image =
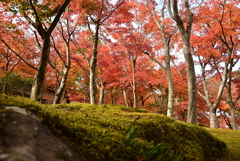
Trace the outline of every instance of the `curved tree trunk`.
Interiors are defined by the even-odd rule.
[[[185,0],[185,7],[187,15],[187,19],[186,30],[184,24],[184,23],[179,14],[178,7],[178,1],[176,0],[168,0],[168,11],[171,17],[176,23],[182,39],[183,45],[183,52],[187,67],[188,87],[188,108],[187,119],[187,123],[191,123],[196,124],[198,123],[197,116],[197,96],[196,79],[194,63],[190,48],[190,40],[192,25],[193,18],[193,14],[190,9],[190,5],[188,0]],[[171,1],[172,3],[172,8],[171,5]]]
[[[50,35],[45,35],[44,40],[43,48],[42,53],[40,60],[40,61],[37,72],[34,78],[32,87],[31,92],[30,98],[34,100],[40,100],[42,97],[43,88],[45,76],[45,73],[48,61],[50,50]]]
[[[63,71],[63,76],[60,83],[59,88],[58,87],[56,94],[55,92],[55,97],[53,103],[53,104],[57,104],[61,103],[61,98],[62,98],[64,93],[67,80],[69,69],[70,68],[65,68],[64,73]]]
[[[186,61],[187,69],[188,87],[188,108],[187,119],[187,123],[191,123],[196,124],[198,123],[197,116],[197,91],[196,78],[194,64],[193,58],[190,49],[190,39],[186,39],[188,40],[184,40],[184,45],[183,49],[184,55]]]
[[[233,101],[231,89],[232,78],[230,74],[230,77],[227,83],[226,87],[228,96],[227,101],[230,107],[230,112],[232,124],[232,128],[235,130],[236,130],[238,129],[236,120],[235,109],[234,101]],[[232,68],[229,69],[232,70]]]

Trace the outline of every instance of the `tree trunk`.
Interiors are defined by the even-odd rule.
[[[70,51],[69,40],[65,40],[66,50],[66,62],[64,71],[63,71],[61,80],[58,90],[57,88],[57,93],[56,91],[55,96],[53,104],[57,104],[61,103],[60,100],[61,102],[61,98],[62,98],[64,93],[67,80],[69,71],[71,64],[71,62],[70,57],[71,59]]]
[[[100,87],[99,95],[100,93],[99,100],[99,104],[102,105],[104,104],[104,87],[102,87],[104,86]]]
[[[91,56],[90,67],[90,104],[96,104],[97,102],[96,95],[97,91],[96,86],[96,73],[95,69],[96,69],[97,56],[97,52],[95,51],[94,50],[92,57]]]
[[[6,73],[3,84],[3,89],[2,90],[3,94],[7,94],[7,85],[9,73],[7,70]]]
[[[234,106],[231,90],[231,84],[232,80],[230,75],[230,77],[226,87],[227,88],[227,92],[228,96],[227,101],[230,107],[230,111],[232,123],[232,127],[235,131],[236,130],[238,129],[236,121],[235,110],[235,104]]]
[[[56,93],[55,94],[54,103],[53,101],[54,106],[56,104],[62,103],[61,102],[60,103],[61,99],[63,96],[65,89],[67,78],[68,76],[69,68],[65,68],[64,73],[63,71],[63,76],[60,83],[59,88],[58,88]]]
[[[172,117],[173,117],[174,107],[174,91],[172,77],[170,69],[166,71],[168,84],[168,103],[167,116]]]
[[[136,89],[136,83],[134,79],[133,86],[133,107],[136,108],[137,106],[137,102]]]
[[[184,45],[183,49],[184,55],[186,62],[187,68],[188,86],[188,108],[187,119],[187,123],[197,124],[198,123],[197,116],[197,94],[196,77],[195,72],[194,63],[190,49],[190,40],[188,39],[189,40],[184,40]]]
[[[97,92],[96,83],[96,70],[97,60],[98,48],[99,32],[99,21],[97,21],[95,25],[96,25],[95,28],[94,38],[92,54],[90,62],[90,104],[97,104],[97,100],[96,96]]]
[[[213,128],[218,128],[217,116],[216,115],[216,110],[212,109],[210,109],[210,127]]]
[[[171,17],[176,23],[180,33],[183,44],[183,52],[187,67],[188,87],[188,108],[187,119],[187,123],[191,123],[196,124],[198,123],[197,116],[197,97],[196,78],[194,64],[194,63],[190,48],[190,40],[192,25],[193,18],[193,14],[190,9],[190,5],[188,0],[185,1],[185,7],[187,15],[187,19],[186,30],[184,24],[184,23],[179,14],[178,7],[178,1],[176,0],[171,0],[173,1],[168,0],[168,11]],[[172,9],[170,6],[172,1]],[[172,11],[173,8],[173,13]]]
[[[99,81],[100,81],[99,85],[96,81],[96,84],[99,90],[99,105],[103,105],[104,103],[104,95],[105,97],[104,93],[104,89],[105,83],[103,81],[101,69],[99,63],[97,64],[98,66],[98,71],[100,76]]]
[[[230,105],[230,111],[232,123],[232,127],[235,131],[236,130],[238,129],[236,121],[235,110],[234,106],[231,102]]]
[[[40,100],[42,97],[43,88],[45,76],[46,69],[49,57],[50,51],[50,37],[54,29],[59,21],[61,16],[65,11],[65,10],[70,2],[70,0],[65,0],[59,8],[55,17],[53,20],[53,21],[47,30],[43,29],[45,28],[44,24],[40,21],[38,13],[31,0],[30,0],[30,4],[35,14],[35,19],[36,17],[35,23],[31,25],[36,29],[43,40],[42,55],[41,54],[40,62],[38,66],[38,70],[34,78],[32,87],[31,92],[30,98],[34,100]],[[25,19],[29,20],[29,18],[26,13]]]
[[[135,76],[136,70],[135,72],[136,66],[137,57],[135,54],[132,58],[132,66],[133,74],[132,72],[133,76],[132,80],[133,80],[132,84],[133,98],[133,107],[136,108],[137,106],[137,100],[136,89],[136,85]]]
[[[129,107],[127,99],[126,91],[124,87],[123,92],[124,100],[126,107]]]
[[[32,86],[30,98],[34,100],[40,100],[42,97],[43,88],[44,84],[45,74],[48,61],[50,50],[50,35],[46,35],[44,41],[42,53],[40,60],[39,67],[38,65],[38,70],[34,78],[33,82],[33,86]]]

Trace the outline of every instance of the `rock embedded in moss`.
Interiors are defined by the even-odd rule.
[[[0,161],[15,161],[19,160],[26,161],[48,161],[46,160],[53,161],[79,161],[78,157],[74,153],[70,148],[57,138],[49,132],[47,128],[42,125],[36,117],[31,117],[30,115],[18,113],[13,111],[5,110],[0,113],[0,123],[1,127],[0,140]]]

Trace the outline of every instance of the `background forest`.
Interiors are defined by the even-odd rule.
[[[145,108],[152,112],[165,114],[176,119],[195,124],[199,123],[212,127],[237,129],[240,124],[240,44],[240,2],[231,0],[189,0],[185,1],[169,0],[66,0],[51,1],[45,0],[40,1],[34,0],[0,0],[0,87],[2,93],[29,97],[34,100],[44,100],[54,104],[65,102],[81,102],[93,104],[119,104],[135,108]],[[54,94],[54,99],[49,96],[46,92]]]

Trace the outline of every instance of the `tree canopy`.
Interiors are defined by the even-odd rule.
[[[229,128],[238,129],[240,121],[240,67],[239,63],[240,53],[240,2],[227,0],[208,0],[199,2],[194,0],[183,1],[171,0],[93,0],[77,0],[73,1],[67,0],[55,1],[17,0],[19,1],[0,0],[0,84],[1,92],[14,95],[24,95],[40,101],[45,91],[53,91],[55,99],[51,102],[58,104],[63,96],[73,102],[81,102],[95,104],[120,104],[130,107],[137,108],[141,107],[157,113],[161,113],[189,123],[198,123],[213,127]],[[26,82],[26,86],[19,88],[19,82]]]

